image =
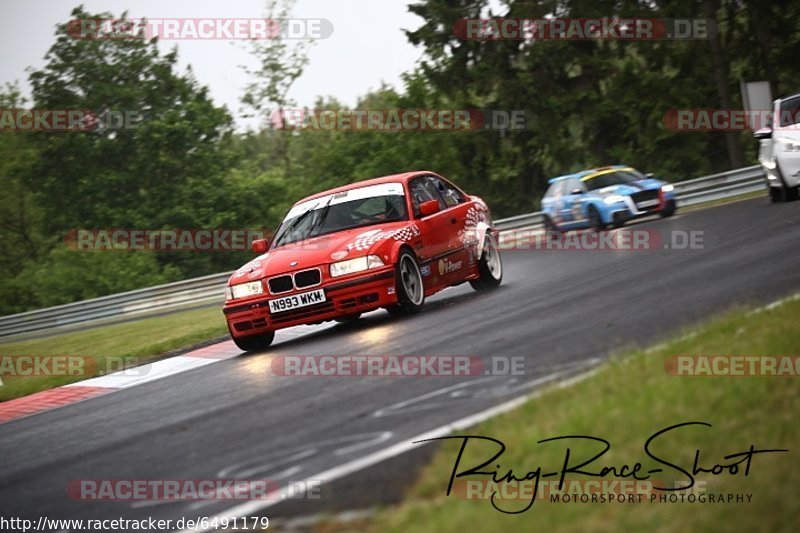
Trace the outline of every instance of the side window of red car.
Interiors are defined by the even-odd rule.
[[[431,177],[429,178],[434,185],[445,203],[446,207],[452,207],[466,201],[464,195],[450,183],[436,177]]]
[[[434,200],[438,200],[441,209],[446,208],[444,201],[437,191],[435,186],[428,177],[422,177],[414,179],[410,182],[409,187],[415,217],[420,217],[419,208],[420,204],[427,201]]]

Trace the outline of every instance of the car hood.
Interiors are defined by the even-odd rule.
[[[630,183],[614,185],[600,189],[596,192],[602,195],[607,195],[614,194],[628,196],[640,191],[658,189],[664,185],[664,182],[654,179],[649,178]]]
[[[366,255],[387,239],[406,240],[420,231],[411,221],[400,221],[356,228],[324,235],[282,246],[271,250],[257,257],[243,266],[231,275],[228,285],[236,284],[321,265]]]

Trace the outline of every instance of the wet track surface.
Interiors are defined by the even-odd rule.
[[[504,283],[499,290],[479,295],[465,284],[430,298],[421,314],[397,321],[380,310],[352,325],[322,327],[305,336],[293,338],[279,333],[269,353],[242,356],[51,411],[0,425],[0,496],[4,516],[67,518],[170,518],[206,516],[227,510],[237,502],[87,502],[71,500],[65,493],[70,479],[202,479],[229,478],[300,480],[502,402],[540,386],[543,377],[559,371],[566,375],[577,372],[581,363],[629,346],[654,343],[712,314],[739,304],[764,304],[800,291],[800,202],[776,205],[758,199],[628,226],[660,233],[703,231],[703,250],[595,251],[504,251]],[[276,355],[301,355],[415,354],[525,357],[525,375],[462,378],[276,377],[270,367]],[[391,499],[427,453],[421,451],[377,465],[340,482],[336,497],[324,487],[321,501],[280,504],[263,513],[270,517],[334,505],[345,508]]]

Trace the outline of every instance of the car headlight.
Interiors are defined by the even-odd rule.
[[[384,262],[376,255],[369,255],[338,262],[330,264],[330,273],[331,277],[337,277],[366,270],[379,267],[384,266]]]
[[[609,195],[609,196],[604,197],[603,202],[608,205],[620,202],[624,202],[625,198],[623,196],[617,195]]]
[[[800,140],[797,140],[784,137],[780,137],[775,139],[780,146],[782,151],[791,152],[800,152]]]
[[[662,187],[662,191],[665,192],[671,192],[674,190],[674,186],[671,184],[667,184],[663,186]]]
[[[230,299],[237,299],[249,296],[260,294],[264,292],[263,286],[261,280],[229,286],[226,290],[226,298],[230,293]]]

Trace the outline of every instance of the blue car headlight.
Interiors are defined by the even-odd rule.
[[[626,201],[624,197],[619,195],[609,195],[609,196],[604,197],[603,202],[608,205]]]
[[[662,191],[666,193],[667,192],[671,192],[674,190],[674,186],[671,184],[666,184],[662,186]]]

